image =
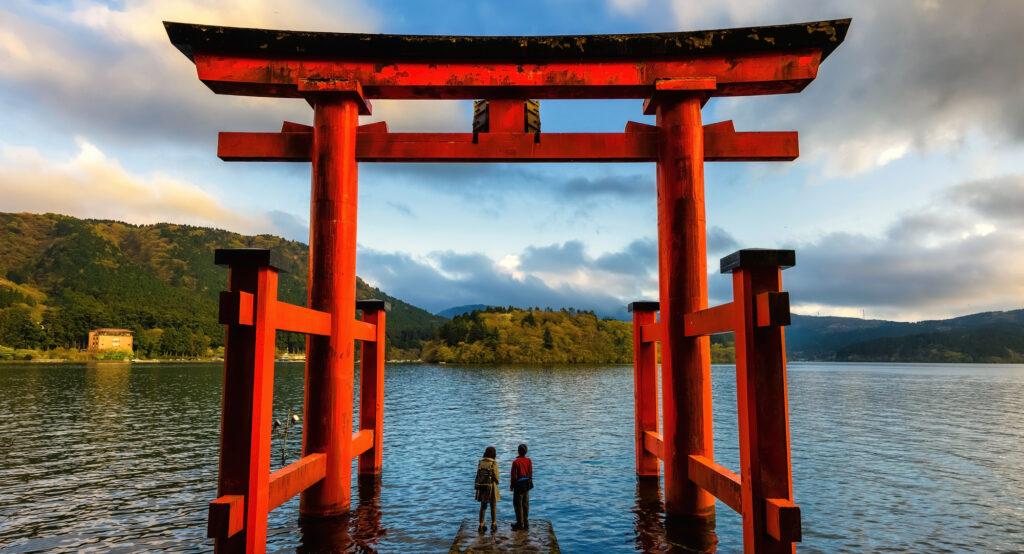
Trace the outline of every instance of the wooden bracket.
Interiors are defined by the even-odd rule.
[[[250,326],[254,325],[254,295],[250,293],[242,291],[221,291],[219,299],[219,315],[218,319],[219,323],[226,325],[241,325]]]
[[[800,508],[789,499],[767,498],[765,502],[766,532],[779,542],[798,542],[802,541]]]
[[[755,296],[755,309],[756,323],[758,327],[777,327],[790,325],[791,319],[789,296],[789,292],[763,292]]]
[[[654,90],[651,97],[645,100],[643,106],[643,114],[648,115],[655,115],[658,103],[683,96],[697,95],[701,97],[701,105],[704,105],[717,88],[717,81],[715,77],[702,77],[698,78],[666,79],[660,79],[655,82]]]
[[[297,85],[298,91],[309,99],[321,95],[332,95],[356,101],[360,115],[371,115],[372,105],[365,97],[361,86],[358,82],[338,79],[311,79],[301,78]]]
[[[241,495],[224,495],[210,502],[209,508],[207,537],[225,539],[235,535],[244,528],[244,509],[245,497]]]

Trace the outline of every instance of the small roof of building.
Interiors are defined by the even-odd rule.
[[[531,36],[467,36],[411,35],[311,32],[229,27],[173,22],[164,22],[170,41],[191,60],[195,52],[282,57],[382,60],[470,60],[482,62],[500,60],[535,61],[569,59],[681,57],[714,54],[744,53],[773,50],[822,49],[822,61],[844,40],[851,22],[849,18],[793,24],[697,31],[633,34]]]
[[[105,334],[130,334],[133,332],[128,329],[106,328],[99,328],[91,331],[92,333]]]

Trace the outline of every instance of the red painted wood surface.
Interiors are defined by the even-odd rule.
[[[255,356],[253,361],[252,414],[250,423],[249,478],[246,499],[246,552],[265,551],[267,516],[269,509],[269,486],[272,422],[275,333],[273,322],[276,304],[278,272],[268,267],[260,267],[257,271],[256,309],[254,321],[254,348]]]
[[[365,341],[361,342],[359,430],[372,431],[372,448],[360,454],[358,464],[359,475],[380,474],[382,467],[383,419],[385,361],[385,340],[386,310],[365,310],[363,314],[364,321],[374,327],[376,334],[373,342]]]
[[[268,507],[272,510],[283,504],[293,497],[316,483],[325,477],[326,471],[326,456],[321,453],[316,453],[304,457],[270,474],[268,488]]]
[[[254,303],[254,296],[250,293],[242,291],[222,291],[219,296],[219,309],[218,322],[225,325],[253,325],[255,312]]]
[[[330,337],[308,337],[305,385],[303,456],[319,452],[326,453],[326,475],[324,480],[303,492],[300,503],[300,512],[310,516],[328,516],[346,513],[350,507],[351,442],[353,397],[356,235],[358,186],[355,150],[358,105],[353,99],[333,99],[328,95],[314,98],[314,118],[310,236],[309,308],[332,314]]]
[[[331,328],[331,314],[282,302],[276,302],[276,308],[275,326],[278,330],[325,336],[330,334]]]
[[[256,330],[254,326],[227,325],[225,337],[225,353],[217,497],[222,498],[229,495],[244,496],[248,493],[250,476],[249,459],[251,436],[253,374]],[[254,296],[257,292],[257,273],[249,268],[230,268],[228,280],[229,291],[242,291]],[[219,537],[214,543],[215,552],[244,552],[246,547],[246,531],[226,537]]]
[[[649,342],[656,342],[661,340],[662,334],[661,326],[657,323],[650,323],[639,327],[639,336],[641,341],[646,343]]]
[[[508,132],[523,133],[525,129],[525,103],[520,99],[493,99],[488,101],[488,130],[492,133]]]
[[[199,78],[216,93],[257,96],[302,97],[299,84],[303,79],[359,82],[366,98],[419,99],[491,99],[511,96],[538,99],[565,98],[648,98],[656,82],[661,79],[714,78],[717,83],[716,96],[756,95],[799,92],[815,78],[821,57],[821,48],[786,51],[705,55],[680,59],[560,61],[540,63],[492,62],[398,61],[384,65],[376,61],[344,61],[327,59],[259,58],[197,52],[193,55]]]
[[[366,341],[375,341],[377,336],[377,330],[375,325],[365,320],[361,321],[357,320],[353,323],[353,337],[355,340]]]
[[[798,542],[802,540],[800,508],[789,499],[781,499],[769,498],[765,500],[766,512],[766,530],[769,535],[776,540],[786,542]]]
[[[360,162],[651,162],[657,160],[657,127],[643,126],[651,129],[618,133],[480,133],[475,136],[471,133],[387,133],[361,129],[357,135],[356,156]],[[704,161],[790,161],[798,157],[798,135],[794,132],[734,132],[731,121],[704,126]],[[312,132],[253,133],[223,132],[219,134],[218,156],[225,161],[264,161],[307,162],[311,160]]]
[[[664,442],[662,437],[659,433],[652,431],[645,431],[643,438],[643,448],[657,459],[660,460],[664,458]]]
[[[211,502],[209,506],[207,538],[226,539],[243,530],[245,518],[245,495],[225,495]]]
[[[687,479],[689,454],[713,458],[711,411],[710,352],[708,337],[686,337],[684,315],[707,308],[707,278],[705,236],[703,151],[703,130],[701,125],[700,98],[693,96],[674,102],[658,102],[657,123],[660,134],[657,168],[659,279],[662,368],[662,400],[666,514],[712,518],[714,514],[714,497]]]
[[[353,434],[351,440],[351,447],[352,455],[356,457],[370,450],[373,446],[373,431],[369,429],[361,430]]]
[[[634,394],[636,473],[642,476],[658,476],[660,472],[659,459],[645,448],[645,433],[649,431],[658,432],[657,346],[655,342],[645,341],[644,333],[639,331],[656,324],[656,311],[633,311],[634,343]]]
[[[728,303],[686,314],[684,318],[685,332],[686,336],[700,336],[733,331],[736,324],[734,303]]]
[[[757,318],[756,325],[760,327],[783,326],[788,326],[791,321],[789,298],[788,292],[764,292],[757,294],[755,299],[756,303],[756,314]]]
[[[743,493],[742,513],[745,549],[760,553],[795,552],[795,545],[791,542],[778,540],[769,534],[767,526],[766,498],[792,500],[792,490],[784,341],[784,329],[778,326],[762,327],[757,326],[756,297],[764,292],[779,292],[781,287],[781,270],[777,267],[755,267],[748,269],[739,269],[733,272],[734,303],[742,309],[742,324],[736,328],[736,368],[741,470]],[[791,513],[786,533],[786,537],[793,537]]]
[[[742,488],[740,476],[734,472],[706,457],[702,456],[690,455],[688,461],[688,470],[690,479],[734,510],[742,513]]]

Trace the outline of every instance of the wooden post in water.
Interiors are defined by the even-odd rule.
[[[704,201],[704,155],[701,107],[707,93],[715,90],[714,78],[659,82],[654,95],[645,106],[645,113],[656,112],[659,140],[657,169],[658,249],[662,375],[663,452],[666,514],[672,516],[684,516],[711,519],[714,515],[714,497],[694,484],[687,476],[688,455],[698,455],[713,458],[709,338],[687,336],[684,327],[684,315],[707,307],[707,290]]]
[[[269,250],[221,250],[216,252],[215,263],[229,267],[229,299],[235,299],[234,305],[222,299],[220,320],[226,327],[220,457],[218,483],[218,499],[211,504],[208,525],[208,535],[216,539],[214,547],[217,552],[252,552],[262,550],[265,543],[270,471],[274,338],[273,312],[276,303],[278,264],[272,262]],[[238,324],[240,315],[248,320],[246,325]],[[233,307],[233,313],[227,313]]]
[[[794,541],[801,541],[800,510],[793,502],[784,339],[784,326],[790,323],[789,294],[781,291],[781,269],[795,265],[795,253],[791,250],[761,250],[747,249],[722,259],[721,273],[732,273],[736,322],[735,332],[737,389],[744,543],[747,550],[760,553],[795,552]]]
[[[382,467],[383,419],[385,356],[385,345],[384,338],[386,314],[391,306],[383,300],[364,300],[356,303],[356,307],[363,312],[363,321],[375,325],[376,342],[363,341],[361,346],[359,432],[372,431],[372,448],[359,455],[358,472],[359,476],[380,474]]]
[[[649,432],[655,436],[651,437],[655,443],[661,442],[658,430],[657,342],[653,341],[645,341],[643,336],[645,327],[649,331],[656,328],[658,302],[633,302],[627,307],[633,315],[634,333],[634,386],[636,471],[638,476],[649,476],[658,477],[660,472],[658,456],[645,447]]]
[[[330,337],[310,336],[307,341],[307,357],[305,379],[303,454],[326,452],[326,478],[302,493],[300,512],[311,516],[330,516],[345,513],[350,509],[354,376],[354,328],[357,203],[358,191],[355,151],[358,114],[370,112],[358,83],[343,81],[302,81],[297,85],[315,107],[312,149],[312,178],[308,304],[310,308],[332,313]]]

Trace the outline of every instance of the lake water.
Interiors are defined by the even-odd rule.
[[[299,522],[296,498],[271,513],[268,534],[269,551],[374,550],[393,552],[446,552],[462,519],[477,515],[471,487],[477,461],[487,445],[497,446],[504,480],[519,442],[528,442],[537,484],[531,495],[531,517],[549,519],[565,552],[669,551],[657,488],[639,486],[633,474],[632,367],[472,367],[389,364],[386,379],[384,472],[380,487],[365,483],[354,495],[352,516],[336,520]],[[905,365],[793,363],[788,367],[795,499],[802,509],[804,541],[798,549],[810,552],[1018,552],[1024,549],[1024,365]],[[9,551],[209,551],[212,547],[205,533],[207,503],[216,496],[221,371],[220,364],[0,364],[0,548]],[[716,461],[738,470],[733,367],[713,366]],[[275,391],[275,416],[302,407],[302,364],[277,365]],[[718,553],[742,550],[740,518],[720,502],[715,537],[669,537],[715,542]],[[302,431],[294,428],[288,442],[287,462],[298,458]],[[513,518],[510,494],[502,494],[498,517]],[[274,468],[281,466],[279,439],[275,439]]]

